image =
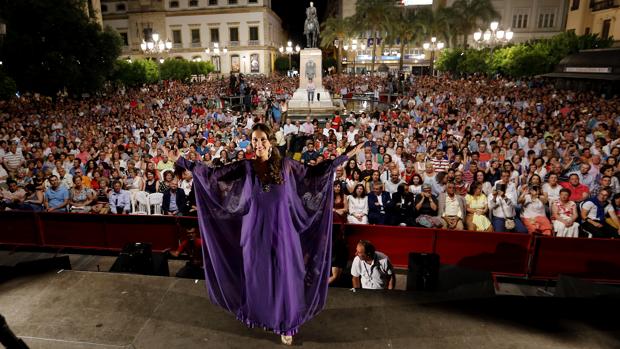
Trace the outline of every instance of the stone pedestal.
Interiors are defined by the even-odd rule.
[[[322,53],[320,49],[316,48],[307,48],[300,51],[300,84],[299,88],[303,88],[305,89],[308,83],[307,70],[307,66],[309,62],[313,62],[315,67],[315,76],[313,79],[314,84],[317,90],[322,88]]]
[[[300,83],[299,87],[294,93],[293,97],[288,103],[289,115],[299,116],[314,115],[328,115],[334,112],[334,107],[329,92],[325,90],[322,84],[322,53],[320,49],[316,48],[307,48],[300,51]],[[313,81],[315,88],[315,94],[313,103],[309,101],[307,92],[308,78],[308,69],[310,66],[307,62],[313,62],[314,70],[314,76]]]

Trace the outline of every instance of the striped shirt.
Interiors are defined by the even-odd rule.
[[[433,165],[435,172],[447,172],[450,166],[449,160],[445,159],[440,159],[434,158],[430,160]]]
[[[4,156],[4,164],[9,172],[17,172],[23,161],[25,161],[23,155],[19,152],[14,153],[9,151]]]

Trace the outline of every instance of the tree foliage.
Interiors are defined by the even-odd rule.
[[[535,40],[525,43],[513,45],[492,50],[488,49],[481,50],[469,49],[465,50],[459,49],[447,49],[441,53],[436,63],[437,69],[457,75],[478,73],[485,74],[500,74],[512,77],[523,77],[543,74],[552,71],[561,59],[582,49],[604,48],[612,46],[613,39],[602,39],[592,34],[577,36],[574,32],[570,31],[555,36],[551,38]]]
[[[176,80],[185,82],[190,80],[192,73],[191,63],[189,61],[182,59],[167,59],[160,65],[161,78],[164,80]]]
[[[113,71],[121,46],[121,37],[112,30],[102,31],[100,26],[89,19],[83,10],[83,0],[20,0],[20,1],[0,1],[0,12],[6,21],[7,31],[2,49],[3,63],[9,74],[15,81],[19,90],[38,92],[51,95],[66,87],[70,92],[78,93],[97,90],[103,85]]]
[[[192,75],[202,75],[206,76],[207,75],[215,70],[215,68],[212,62],[210,61],[200,61],[198,62],[190,62],[190,70]]]

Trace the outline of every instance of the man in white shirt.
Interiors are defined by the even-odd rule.
[[[286,124],[284,126],[284,136],[287,137],[290,135],[295,135],[299,132],[299,128],[292,124],[291,123],[291,119],[287,119],[286,122]]]
[[[558,184],[558,175],[555,173],[550,173],[548,177],[548,182],[542,185],[542,190],[547,196],[550,204],[555,201],[559,200],[560,196],[560,191],[563,187]]]
[[[384,254],[375,250],[375,248],[368,240],[361,240],[356,247],[356,256],[353,261],[351,269],[353,288],[376,289],[394,289],[395,285],[395,275],[391,264],[388,257]]]

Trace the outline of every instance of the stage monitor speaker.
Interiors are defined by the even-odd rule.
[[[593,283],[582,279],[566,275],[560,274],[557,284],[556,283],[555,297],[566,298],[607,298],[620,299],[620,287]]]
[[[167,259],[162,253],[152,253],[151,243],[133,242],[125,245],[119,256],[111,268],[109,272],[130,273],[148,275],[152,275],[169,276],[169,272]]]
[[[410,253],[409,255],[407,279],[407,284],[406,289],[409,291],[435,291],[437,288],[438,277],[440,261],[439,255],[431,253]]]

